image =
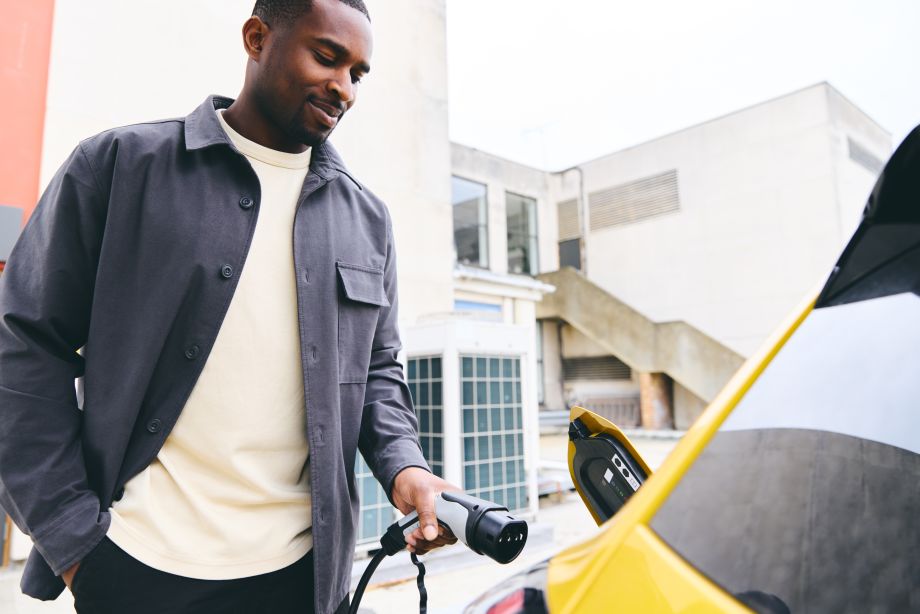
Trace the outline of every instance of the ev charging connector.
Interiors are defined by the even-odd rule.
[[[528,528],[526,521],[514,518],[506,507],[458,492],[443,492],[436,499],[435,511],[439,523],[449,529],[456,537],[477,554],[485,555],[502,564],[506,564],[518,557],[527,542]],[[355,614],[370,578],[385,556],[392,556],[406,547],[406,537],[419,527],[418,512],[412,512],[389,527],[380,540],[382,549],[376,554],[368,565],[355,591],[349,613]],[[421,596],[420,610],[424,614],[426,607],[426,595],[423,581],[424,567],[412,553],[412,562],[419,567],[419,588]]]

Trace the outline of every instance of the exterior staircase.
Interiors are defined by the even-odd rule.
[[[537,306],[537,319],[562,319],[593,340],[636,371],[666,374],[705,402],[711,402],[744,361],[743,357],[694,327],[682,321],[656,323],[590,281],[578,271],[569,266],[558,271],[539,275],[538,279],[556,287],[556,292],[546,295]]]

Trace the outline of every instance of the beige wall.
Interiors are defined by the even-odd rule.
[[[212,92],[235,97],[241,87],[246,58],[241,45],[241,26],[250,13],[255,0],[56,0],[42,168],[43,186],[79,140],[115,125],[186,115]],[[448,311],[452,304],[452,251],[452,226],[449,196],[450,155],[447,131],[446,45],[444,0],[368,0],[376,38],[372,73],[362,84],[358,102],[331,139],[360,180],[389,204],[396,233],[401,291],[401,321],[411,323],[424,313]]]

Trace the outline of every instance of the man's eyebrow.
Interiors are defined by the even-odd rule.
[[[317,42],[327,47],[340,57],[346,57],[351,55],[348,49],[340,43],[328,38],[318,38]],[[364,62],[360,62],[356,67],[365,74],[370,72],[370,66]]]

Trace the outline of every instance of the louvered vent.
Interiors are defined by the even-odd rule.
[[[609,227],[626,224],[679,211],[680,207],[678,188],[677,170],[672,170],[667,172],[616,186],[589,195],[590,211],[590,227],[592,231]]]
[[[850,159],[862,166],[875,175],[880,174],[884,167],[884,162],[877,157],[867,149],[848,136],[848,147]]]
[[[627,380],[631,378],[631,368],[616,357],[611,356],[601,357],[578,358],[562,359],[564,379],[568,381],[575,380]]]
[[[580,238],[581,234],[577,199],[572,199],[558,203],[557,207],[558,217],[559,242],[571,239]]]

